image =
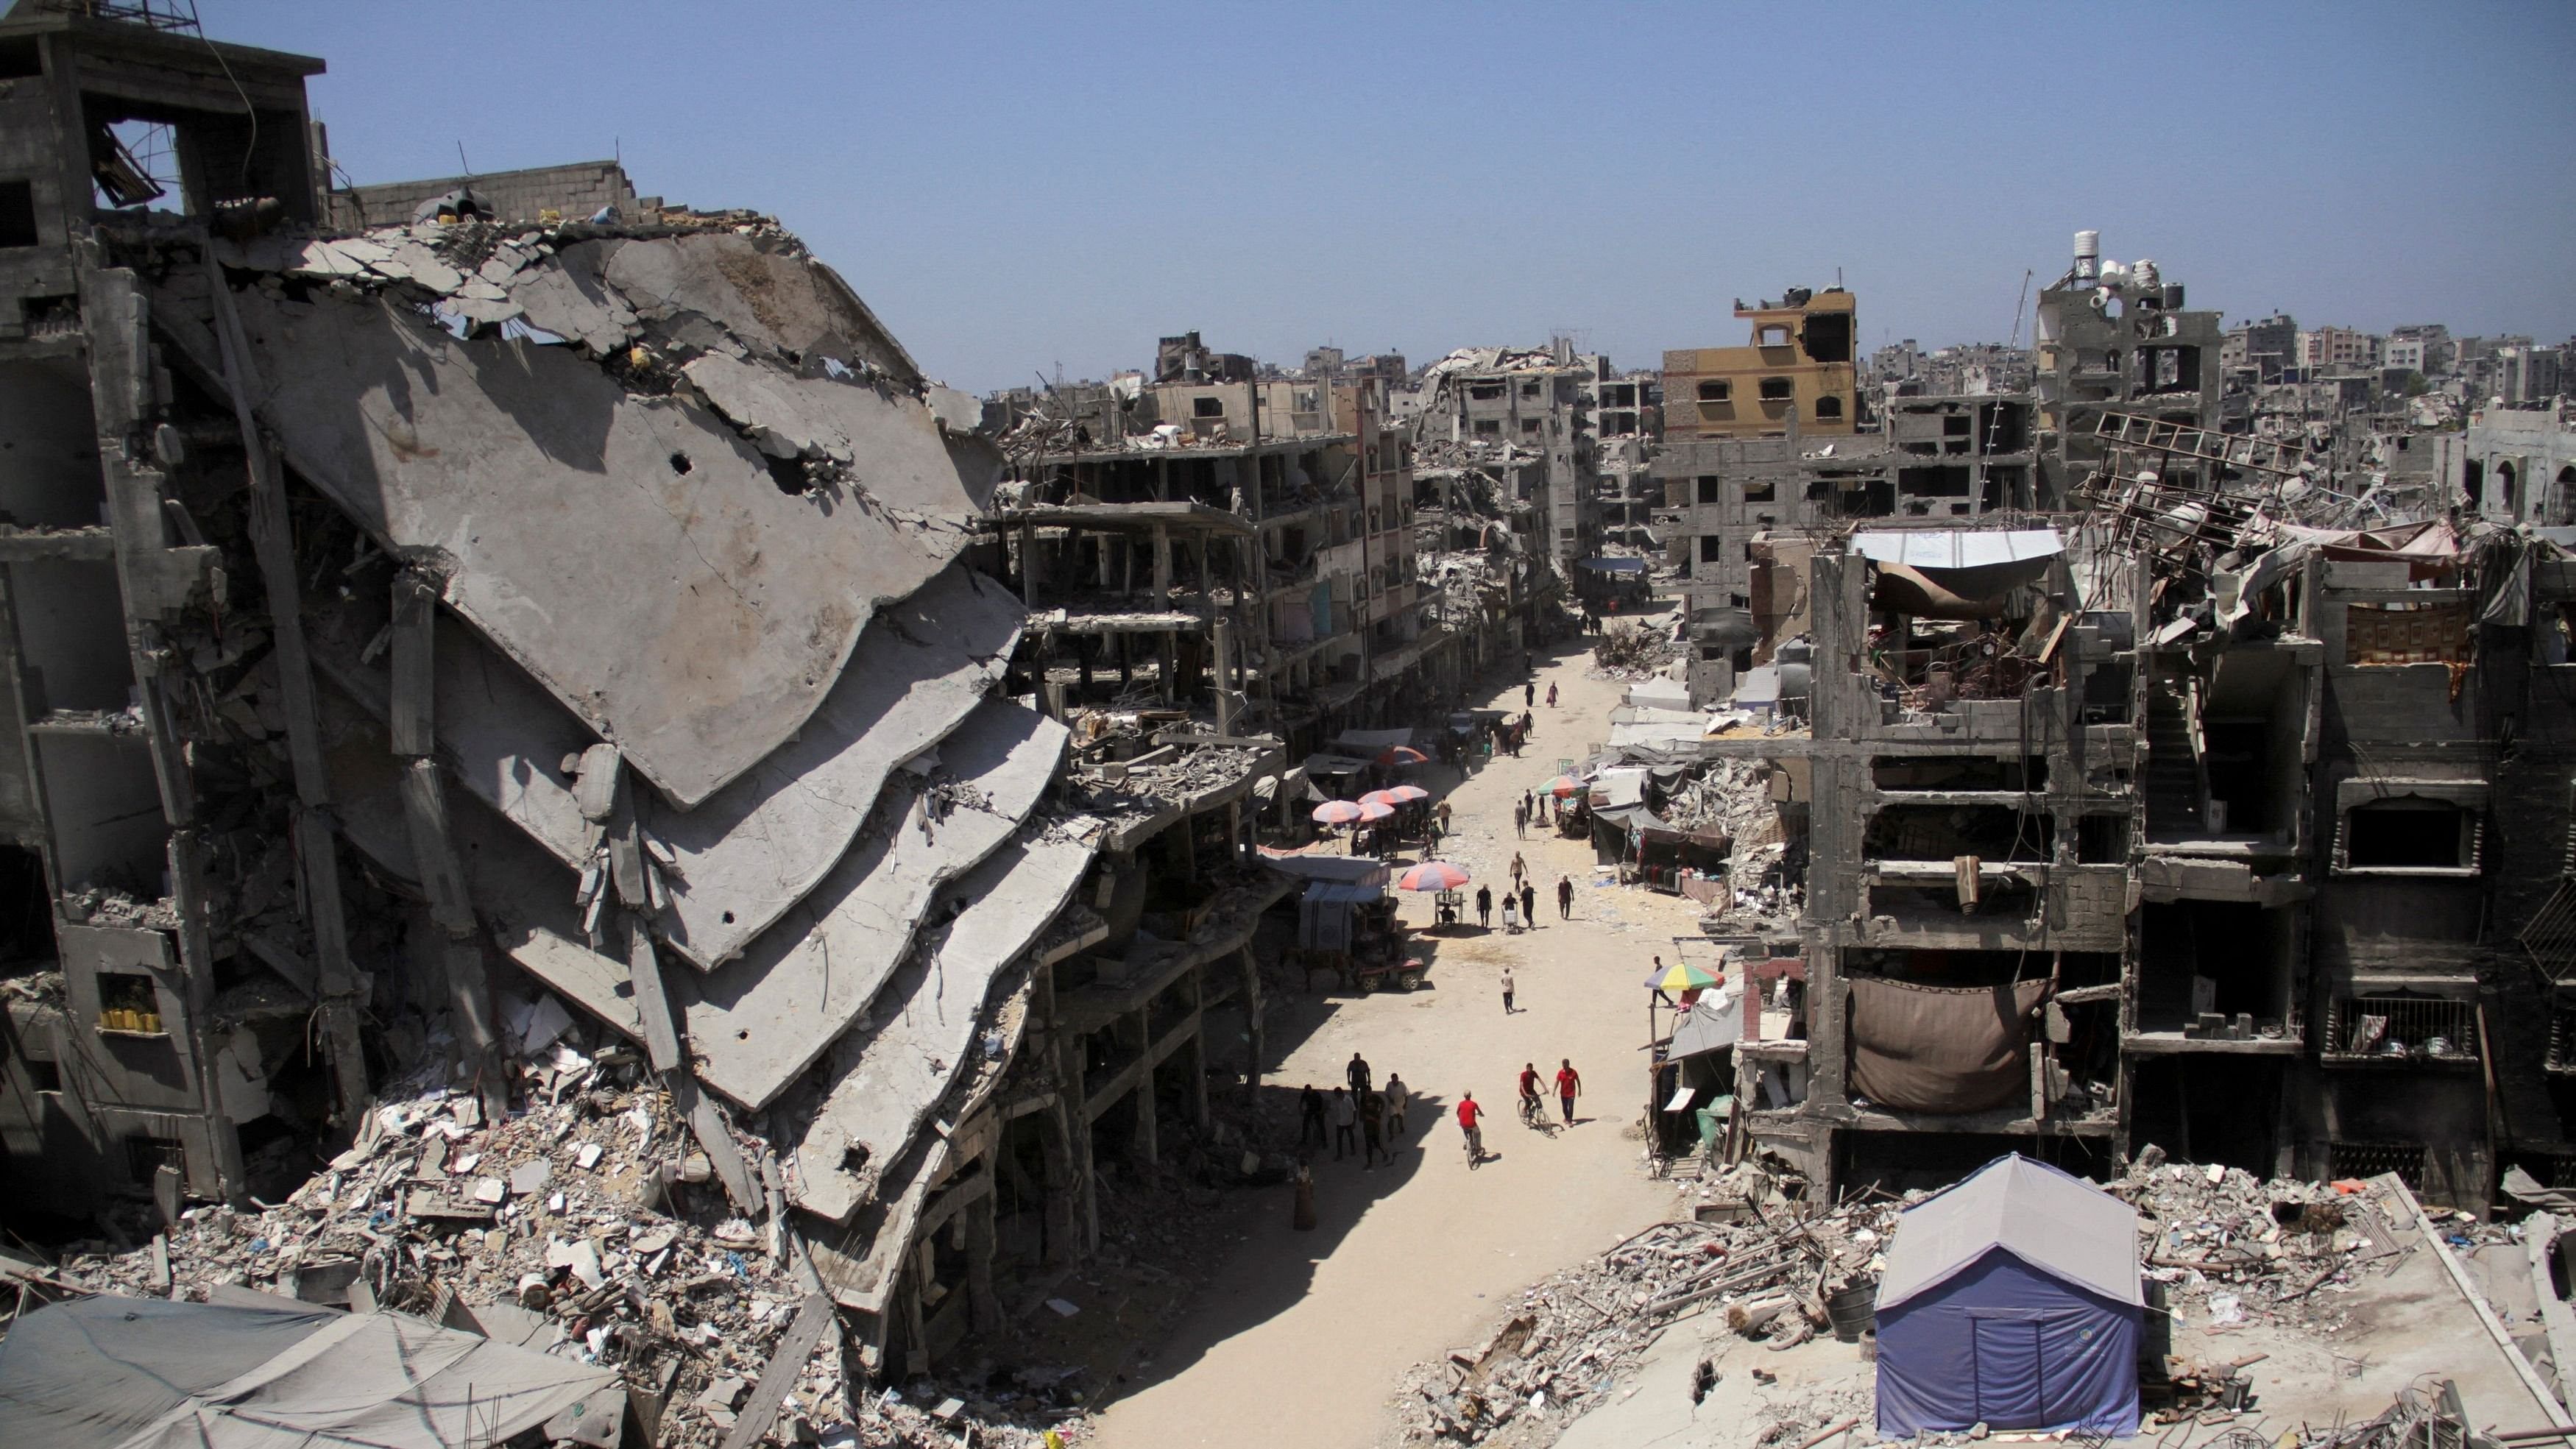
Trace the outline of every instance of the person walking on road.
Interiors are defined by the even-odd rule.
[[[1564,1124],[1571,1126],[1574,1121],[1574,1102],[1582,1090],[1580,1077],[1570,1065],[1570,1059],[1561,1059],[1560,1069],[1555,1075],[1554,1081],[1561,1108]]]
[[[1479,1121],[1484,1113],[1470,1092],[1463,1094],[1456,1110],[1456,1115],[1464,1136],[1471,1167],[1480,1164],[1484,1156]]]
[[[1515,804],[1514,815],[1516,838],[1526,839],[1526,828],[1529,818],[1529,807],[1525,799]]]
[[[1558,689],[1556,683],[1552,683],[1547,693],[1547,702],[1553,710],[1558,704]]]
[[[1490,929],[1493,900],[1492,893],[1489,886],[1480,885],[1475,898],[1480,929]]]
[[[1362,1097],[1359,1112],[1361,1120],[1364,1158],[1363,1169],[1373,1168],[1379,1158],[1386,1155],[1383,1143],[1385,1104],[1381,1094],[1371,1092]]]
[[[1508,890],[1504,896],[1502,904],[1503,925],[1507,935],[1520,933],[1520,925],[1517,913],[1517,897]]]
[[[1561,919],[1570,919],[1572,901],[1574,897],[1574,889],[1568,876],[1561,875],[1556,887],[1556,893]]]
[[[1371,1089],[1372,1075],[1370,1066],[1356,1050],[1346,1068],[1346,1078],[1350,1089],[1355,1096],[1366,1095]]]
[[[1450,802],[1444,799],[1438,805],[1435,812],[1440,829],[1445,834],[1451,829],[1452,809]]]
[[[1501,973],[1499,982],[1504,1010],[1507,1016],[1514,1013],[1515,981],[1509,967],[1505,967]]]
[[[1332,1117],[1334,1129],[1334,1161],[1341,1160],[1346,1149],[1357,1151],[1355,1137],[1357,1114],[1354,1102],[1346,1088],[1336,1087],[1332,1099]]]
[[[1398,1073],[1390,1072],[1386,1080],[1382,1095],[1385,1102],[1389,1150],[1405,1130],[1405,1110],[1408,1093]]]
[[[1522,917],[1529,928],[1535,929],[1535,889],[1525,880],[1520,889],[1520,901]]]
[[[1535,703],[1535,689],[1534,682],[1525,682],[1524,689],[1524,697],[1525,707]]]
[[[1516,851],[1509,865],[1509,871],[1516,891],[1528,873],[1528,868],[1521,854]]]
[[[1327,1139],[1324,1097],[1309,1083],[1302,1088],[1299,1099],[1300,1107],[1300,1125],[1299,1148],[1304,1149],[1310,1132],[1315,1146],[1320,1148],[1326,1145]]]

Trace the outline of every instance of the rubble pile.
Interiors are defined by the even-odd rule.
[[[1550,1444],[1568,1420],[1601,1398],[1667,1327],[1686,1318],[1713,1313],[1738,1336],[1785,1349],[1832,1330],[1826,1299],[1843,1290],[1873,1291],[1883,1243],[1903,1202],[1878,1198],[1807,1216],[1804,1204],[1782,1198],[1783,1181],[1750,1161],[1695,1187],[1695,1220],[1659,1222],[1594,1260],[1558,1273],[1530,1288],[1502,1326],[1480,1345],[1413,1368],[1398,1393],[1407,1438],[1516,1446]],[[1836,1403],[1812,1405],[1767,1430],[1761,1442],[1792,1438],[1811,1411],[1819,1426],[1852,1410]]]
[[[1698,833],[1722,833],[1734,840],[1739,848],[1779,838],[1778,810],[1771,796],[1770,769],[1768,762],[1739,758],[1723,758],[1711,761],[1705,771],[1671,789],[1661,814],[1670,829]]]
[[[1594,650],[1594,665],[1586,672],[1590,678],[1640,680],[1660,674],[1664,668],[1683,656],[1684,646],[1657,627],[1635,626],[1626,628],[1605,628]]]
[[[2375,1181],[2346,1180],[2328,1184],[2283,1180],[2264,1182],[2242,1169],[2169,1163],[2160,1148],[2144,1146],[2127,1174],[2105,1187],[2133,1204],[2142,1216],[2142,1271],[2150,1281],[2164,1285],[2167,1306],[2179,1322],[2218,1327],[2260,1321],[2331,1334],[2346,1326],[2335,1296],[2373,1270],[2389,1270],[2416,1246],[2413,1213],[2404,1196]]]
[[[718,1445],[819,1283],[795,1254],[782,1216],[775,1161],[761,1158],[769,1211],[748,1216],[730,1200],[671,1098],[632,1047],[613,1037],[585,1050],[581,1030],[549,999],[528,1007],[530,1058],[520,1069],[521,1102],[505,1120],[488,1120],[477,1095],[412,1080],[365,1117],[357,1142],[279,1204],[248,1213],[217,1205],[189,1208],[143,1248],[68,1256],[61,1277],[91,1290],[206,1302],[245,1289],[320,1304],[402,1312],[617,1371],[638,1400],[659,1407],[659,1445]],[[856,1445],[945,1444],[970,1427],[981,1445],[1033,1444],[1068,1416],[1051,1401],[1025,1396],[1013,1408],[1037,1424],[1024,1428],[986,1399],[994,1421],[975,1424],[924,1383],[877,1395],[843,1378],[842,1357],[827,1334],[778,1407],[778,1426],[801,1442]]]

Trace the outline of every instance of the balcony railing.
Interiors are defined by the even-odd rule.
[[[2321,1060],[2329,1063],[2471,1067],[2481,1060],[2475,1004],[2464,1001],[2415,997],[2338,997],[2332,1002],[2321,1047]]]

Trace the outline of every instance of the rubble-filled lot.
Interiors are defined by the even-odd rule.
[[[1868,1307],[1901,1211],[1931,1195],[1921,1190],[1821,1210],[1792,1196],[1798,1185],[1751,1162],[1683,1187],[1675,1214],[1590,1261],[1532,1285],[1486,1338],[1407,1374],[1395,1410],[1407,1442],[1483,1443],[1525,1449],[1556,1443],[1574,1420],[1603,1408],[1626,1432],[1631,1397],[1688,1397],[1698,1443],[1794,1448],[1848,1429],[1867,1435],[1875,1422]],[[2142,1433],[2243,1434],[2296,1449],[2396,1449],[2437,1419],[2449,1428],[2518,1413],[2506,1351],[2480,1335],[2425,1349],[2464,1386],[2446,1402],[2444,1379],[2382,1387],[2382,1334],[2449,1333],[2481,1313],[2525,1348],[2545,1342],[2529,1308],[2489,1285],[2479,1299],[2419,1300],[2397,1272],[2424,1268],[2427,1230],[2443,1238],[2452,1263],[2423,1271],[2450,1296],[2448,1270],[2482,1247],[2502,1246],[2518,1261],[2525,1229],[2420,1205],[2391,1177],[2323,1183],[2258,1179],[2239,1168],[2173,1163],[2151,1145],[2107,1190],[2138,1208],[2140,1268],[2149,1286],[2149,1363],[2141,1377]],[[1698,1413],[1728,1377],[1762,1390],[1754,1417],[1729,1424]],[[2332,1364],[2331,1413],[2317,1413],[2318,1388],[2294,1359]],[[2534,1385],[2546,1371],[2525,1360],[2514,1370]]]
[[[531,1042],[507,1120],[488,1121],[476,1094],[412,1081],[374,1109],[355,1144],[281,1202],[246,1212],[216,1205],[189,1208],[161,1234],[141,1220],[117,1228],[140,1247],[71,1252],[54,1277],[76,1289],[213,1302],[246,1291],[405,1313],[619,1371],[654,1437],[628,1440],[670,1446],[718,1445],[761,1400],[756,1388],[807,1310],[830,1314],[783,1223],[777,1165],[746,1135],[739,1146],[760,1165],[767,1201],[749,1213],[730,1201],[665,1090],[624,1043],[581,1045],[581,1030],[541,1000],[523,1020]],[[1049,1431],[1068,1444],[1081,1436],[1080,1375],[996,1373],[970,1385],[915,1379],[877,1390],[845,1377],[835,1335],[827,1330],[789,1374],[772,1432],[792,1442],[852,1445],[1040,1445]]]

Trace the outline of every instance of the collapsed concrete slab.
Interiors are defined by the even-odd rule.
[[[793,735],[827,694],[876,601],[908,596],[965,545],[967,515],[989,491],[999,458],[982,440],[949,437],[920,398],[860,374],[800,382],[779,362],[730,359],[726,370],[767,369],[790,386],[799,431],[839,439],[818,468],[787,471],[667,370],[676,360],[634,343],[613,368],[577,348],[454,334],[419,304],[394,304],[434,285],[492,286],[434,258],[398,260],[423,244],[409,240],[385,263],[410,279],[372,297],[343,281],[294,297],[281,281],[235,295],[263,380],[256,398],[292,464],[393,552],[445,576],[445,598],[683,808],[695,806]],[[639,311],[602,292],[586,340],[613,341]],[[710,321],[693,333],[699,343],[749,353]],[[534,268],[585,301],[580,275]],[[675,244],[661,239],[619,243],[626,251]],[[738,293],[717,311],[749,309]],[[173,315],[191,311],[174,292]]]
[[[795,1206],[841,1224],[871,1198],[879,1178],[969,1063],[992,983],[1057,917],[1092,861],[1097,829],[1077,834],[1058,828],[1006,847],[969,874],[952,893],[965,904],[935,951],[917,951],[888,985],[870,1016],[835,1049],[835,1085],[796,1147],[789,1192]]]
[[[735,956],[818,882],[864,823],[889,770],[930,748],[968,716],[1002,672],[1024,617],[1015,597],[958,565],[871,619],[843,674],[799,735],[693,811],[645,807],[643,825],[676,859],[665,878],[672,903],[656,929],[682,958],[704,969]],[[465,787],[575,870],[589,866],[601,833],[581,812],[566,761],[598,741],[560,704],[471,631],[448,629],[437,634],[435,722],[442,760]],[[381,718],[387,693],[383,672],[362,661],[383,612],[350,604],[337,609],[316,629],[318,662]]]
[[[853,1024],[904,959],[936,893],[1008,841],[1056,775],[1067,736],[1063,726],[1017,704],[990,700],[940,746],[940,775],[917,785],[907,771],[886,789],[862,839],[789,918],[736,958],[703,977],[673,982],[699,1075],[710,1087],[747,1108],[764,1108]],[[790,928],[800,918],[813,923],[803,931]]]

